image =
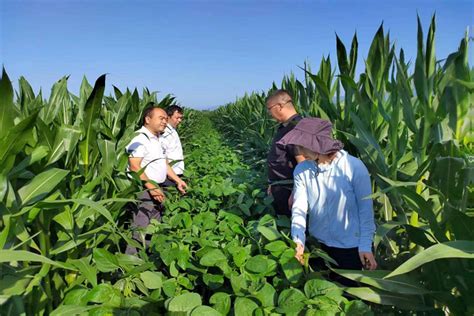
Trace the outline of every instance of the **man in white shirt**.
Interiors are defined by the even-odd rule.
[[[181,193],[185,193],[187,186],[185,182],[178,177],[168,163],[160,139],[160,135],[164,130],[167,124],[168,117],[166,113],[163,109],[156,107],[150,107],[144,110],[143,119],[143,126],[135,133],[137,134],[127,146],[126,149],[129,155],[129,165],[128,170],[139,174],[140,179],[144,181],[144,185],[146,189],[139,198],[138,210],[133,215],[132,228],[146,228],[149,224],[151,219],[155,219],[159,220],[161,217],[162,203],[165,199],[165,196],[159,185],[164,183],[167,177],[176,183],[177,188]],[[128,246],[126,252],[130,254],[136,253],[136,249],[132,247]],[[139,233],[134,233],[134,238],[139,239]]]
[[[180,106],[174,105],[170,105],[166,110],[168,117],[168,123],[161,137],[162,142],[168,162],[171,166],[174,172],[179,176],[183,175],[184,169],[184,158],[182,146],[179,135],[176,130],[177,126],[182,122],[183,116],[183,110]]]

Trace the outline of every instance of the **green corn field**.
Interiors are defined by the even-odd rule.
[[[434,16],[426,35],[418,20],[417,55],[411,60],[394,44],[381,26],[375,33],[362,71],[357,72],[358,48],[357,35],[347,47],[336,35],[337,59],[323,58],[316,71],[306,62],[304,82],[288,75],[266,92],[248,94],[234,102],[210,111],[185,110],[185,118],[178,130],[184,146],[189,192],[183,197],[173,188],[167,194],[166,209],[161,222],[154,222],[142,233],[151,236],[150,246],[137,243],[129,228],[131,210],[142,187],[138,177],[129,177],[126,172],[128,160],[125,148],[140,126],[142,110],[152,102],[163,108],[176,102],[172,95],[158,96],[157,92],[114,89],[111,95],[105,95],[106,75],[99,77],[93,86],[84,78],[78,94],[68,91],[68,76],[54,83],[48,100],[35,93],[26,79],[20,77],[16,91],[4,68],[0,84],[0,315],[432,315],[472,315],[474,311],[474,69],[468,65],[468,35],[460,39],[458,48],[444,60],[437,60],[434,40],[436,25]],[[299,114],[332,120],[336,138],[342,140],[348,152],[362,159],[371,174],[377,228],[374,247],[379,267],[376,271],[333,270],[338,274],[361,283],[361,287],[342,287],[329,281],[327,275],[295,260],[289,219],[275,216],[266,189],[266,155],[277,124],[267,113],[264,100],[269,91],[282,87],[291,92]],[[137,256],[124,254],[127,243],[139,249]],[[308,256],[325,258],[325,254],[315,247]]]

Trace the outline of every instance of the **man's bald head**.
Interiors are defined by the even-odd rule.
[[[158,115],[164,115],[168,116],[166,111],[164,109],[157,107],[155,107],[153,112],[152,113],[153,115],[157,114]]]
[[[143,112],[142,119],[142,125],[144,125],[146,124],[146,120],[147,116],[149,118],[153,117],[154,114],[162,112],[166,113],[167,112],[162,109],[153,104],[153,105],[148,106]]]
[[[288,91],[283,89],[275,90],[270,92],[266,99],[266,107],[269,114],[276,120],[281,123],[285,122],[290,118],[297,113],[294,107],[291,95]]]
[[[143,117],[143,125],[153,133],[158,135],[159,133],[163,132],[167,124],[168,116],[165,110],[156,106],[152,106],[144,110]]]

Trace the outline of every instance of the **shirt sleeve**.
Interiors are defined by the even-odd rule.
[[[126,148],[127,154],[128,152],[129,157],[140,158],[146,157],[145,156],[146,152],[147,152],[145,144],[145,140],[143,136],[142,138],[141,135],[137,135],[139,136],[134,137],[127,147]]]
[[[306,186],[304,179],[304,173],[297,168],[294,173],[293,205],[292,206],[291,233],[293,241],[301,243],[302,245],[306,245],[305,244],[306,235],[305,237],[308,206],[308,202]]]
[[[372,193],[370,177],[367,169],[363,163],[359,160],[358,160],[353,172],[353,177],[352,182],[359,213],[360,236],[359,243],[359,252],[372,252],[372,246],[373,238],[375,231],[375,226],[373,210],[373,203],[372,198],[369,197]]]

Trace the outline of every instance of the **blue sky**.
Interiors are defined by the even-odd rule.
[[[307,59],[315,71],[322,57],[329,54],[336,67],[335,32],[349,48],[355,30],[359,41],[359,58],[358,71],[363,70],[362,66],[372,39],[382,20],[398,50],[403,47],[407,57],[414,61],[416,54],[416,15],[419,13],[426,35],[432,13],[437,12],[436,57],[441,60],[456,49],[467,28],[473,33],[474,2],[469,0],[433,1],[401,0],[395,1],[285,1],[207,0],[195,1],[45,0],[0,0],[0,61],[5,67],[11,79],[16,83],[20,76],[25,76],[37,93],[41,87],[47,96],[53,83],[65,75],[70,75],[69,90],[77,94],[83,74],[92,82],[103,73],[107,73],[107,92],[114,85],[122,89],[147,87],[151,90],[174,94],[183,106],[205,109],[228,103],[247,92],[267,90],[273,81],[280,82],[284,75],[294,72],[299,79],[304,76],[299,68]],[[470,53],[470,65],[474,61]]]

